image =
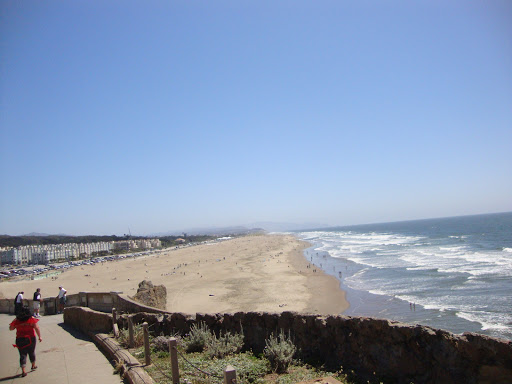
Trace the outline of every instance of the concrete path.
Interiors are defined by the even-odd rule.
[[[113,375],[113,367],[104,355],[88,337],[63,323],[63,314],[40,317],[39,323],[41,331],[42,342],[36,344],[36,359],[38,368],[34,371],[30,370],[31,363],[27,357],[27,377],[21,377],[21,369],[19,365],[19,354],[17,349],[11,346],[15,341],[15,331],[9,331],[9,323],[15,319],[13,315],[0,314],[0,382],[29,384],[36,383],[69,384],[85,384],[89,383],[100,384],[118,384],[123,382],[118,375]]]

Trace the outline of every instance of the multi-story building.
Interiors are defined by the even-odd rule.
[[[114,244],[114,249],[117,250],[127,250],[134,249],[138,248],[137,245],[134,240],[125,240],[121,241],[116,241]]]
[[[95,243],[81,243],[77,245],[78,247],[78,254],[81,256],[89,256],[95,253],[104,252],[110,252],[113,248],[114,250],[114,243],[116,242],[99,242]]]
[[[153,238],[155,239],[149,239],[150,245],[151,246],[147,248],[159,248],[163,245],[161,245],[161,240],[157,238]]]
[[[72,243],[63,244],[23,246],[7,249],[0,251],[0,264],[46,264],[60,260],[70,260],[82,257],[86,257],[103,252],[110,252],[113,250],[147,249],[161,247],[161,241],[158,239],[143,239],[141,240],[126,240],[115,242],[107,242],[85,243],[78,244]]]

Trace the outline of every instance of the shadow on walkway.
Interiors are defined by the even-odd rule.
[[[61,327],[63,330],[67,332],[76,339],[77,339],[90,342],[91,340],[90,338],[81,332],[77,330],[73,327],[62,322],[57,324],[57,326]]]

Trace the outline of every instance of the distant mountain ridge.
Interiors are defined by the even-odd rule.
[[[67,236],[69,235],[57,234],[52,234],[40,233],[33,232],[26,234],[20,236],[32,236],[37,237],[54,236]]]
[[[192,228],[181,230],[175,230],[164,232],[153,233],[149,235],[158,237],[163,236],[176,236],[185,233],[188,235],[214,235],[237,234],[242,234],[255,233],[264,231],[269,232],[283,232],[303,230],[307,229],[327,227],[327,224],[317,223],[305,223],[299,224],[295,223],[273,222],[258,222],[245,225],[222,227],[212,227]]]
[[[271,222],[256,222],[245,225],[241,225],[221,227],[204,227],[188,228],[180,230],[171,230],[163,232],[159,232],[142,235],[138,234],[133,234],[134,237],[152,237],[175,236],[182,236],[184,232],[188,235],[216,235],[239,234],[246,234],[262,232],[282,232],[297,231],[318,228],[325,228],[330,226],[324,223],[303,223]],[[58,236],[67,237],[82,237],[84,236],[79,236],[60,234],[52,234],[32,232],[18,237],[54,237]],[[4,235],[8,237],[10,235]]]
[[[264,228],[266,231],[273,232],[283,232],[304,230],[318,228],[324,228],[329,226],[324,223],[297,223],[275,222],[258,222],[251,224],[251,226]]]
[[[176,230],[165,232],[160,232],[151,234],[150,236],[160,237],[165,236],[181,236],[184,232],[188,235],[216,235],[239,234],[245,234],[261,232],[266,231],[262,228],[248,228],[244,226],[233,226],[231,227],[220,227],[198,228],[191,228],[183,230]]]

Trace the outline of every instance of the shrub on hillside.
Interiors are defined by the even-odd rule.
[[[207,341],[206,350],[207,354],[211,357],[222,358],[229,355],[235,354],[240,352],[243,346],[244,334],[232,334],[228,332],[223,335],[219,335],[219,337],[213,334],[211,338]]]
[[[183,345],[187,353],[198,352],[204,351],[208,341],[213,337],[214,337],[204,322],[200,322],[202,323],[192,325],[191,329],[188,335],[183,338]]]
[[[273,334],[265,342],[264,355],[269,361],[273,370],[278,373],[283,373],[287,371],[289,365],[292,363],[296,348],[289,335],[287,337],[282,330],[276,338]]]
[[[152,342],[151,343],[151,347],[152,347],[154,351],[160,351],[169,352],[169,338],[164,336],[159,336],[155,338],[154,338]]]

